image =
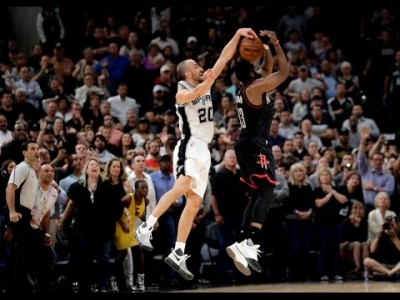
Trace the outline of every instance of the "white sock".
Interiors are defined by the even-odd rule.
[[[183,255],[185,253],[185,249],[186,243],[178,242],[177,242],[176,241],[174,250],[180,249],[182,252]]]
[[[152,215],[150,215],[148,219],[146,221],[146,226],[147,228],[151,228],[155,226],[154,225],[157,221],[158,219]]]

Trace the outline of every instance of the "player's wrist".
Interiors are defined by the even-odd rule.
[[[277,41],[273,42],[273,45],[276,46],[279,44],[279,40],[275,40]]]

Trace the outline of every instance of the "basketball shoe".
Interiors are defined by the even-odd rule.
[[[254,270],[259,273],[262,272],[262,269],[260,265],[259,266],[258,258],[260,255],[261,250],[259,250],[260,245],[254,245],[253,241],[250,239],[245,239],[240,243],[241,247],[239,248],[244,257],[248,263],[249,266]]]
[[[142,247],[143,248],[149,251],[153,251],[153,247],[150,241],[152,239],[152,235],[153,227],[149,227],[148,229],[146,222],[143,222],[136,230],[134,234],[134,236]]]
[[[181,249],[176,249],[178,250],[172,250],[172,251],[164,260],[167,265],[168,265],[180,274],[184,279],[189,280],[193,280],[194,276],[188,269],[186,265],[186,260],[191,256],[183,253]]]
[[[229,256],[232,258],[235,265],[238,270],[243,274],[247,276],[251,276],[251,271],[249,267],[249,265],[245,257],[242,252],[242,245],[236,242],[230,246],[227,247],[226,250]]]

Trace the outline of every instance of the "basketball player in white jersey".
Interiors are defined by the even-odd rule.
[[[205,72],[194,60],[185,60],[178,64],[177,72],[180,79],[176,96],[176,111],[179,118],[179,126],[182,136],[174,150],[174,174],[177,178],[172,189],[163,195],[149,218],[136,229],[135,236],[143,248],[151,251],[153,248],[150,242],[154,225],[158,219],[180,196],[186,195],[186,204],[179,221],[175,247],[169,256],[165,258],[165,262],[187,280],[193,279],[193,274],[187,269],[186,261],[189,257],[185,252],[186,242],[192,227],[193,221],[199,209],[207,184],[211,162],[211,158],[208,146],[214,134],[212,101],[210,91],[212,85],[225,66],[232,58],[236,51],[239,42],[242,36],[252,38],[258,36],[251,28],[240,28],[224,48],[213,68]]]

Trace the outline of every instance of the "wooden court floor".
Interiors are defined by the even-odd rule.
[[[400,282],[367,281],[354,281],[348,282],[331,283],[310,282],[302,283],[284,283],[274,284],[270,283],[253,285],[242,285],[218,287],[204,287],[196,289],[174,291],[170,291],[174,293],[247,293],[251,292],[256,293],[296,293],[300,292],[309,293],[366,293],[370,292],[377,293],[400,293]]]

